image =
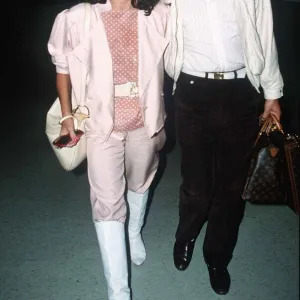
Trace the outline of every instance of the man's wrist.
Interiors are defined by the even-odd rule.
[[[282,89],[270,90],[272,89],[264,89],[264,98],[268,100],[277,100],[283,96],[283,92]]]

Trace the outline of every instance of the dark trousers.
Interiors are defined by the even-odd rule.
[[[244,214],[245,203],[241,197],[247,173],[251,151],[258,131],[258,109],[257,93],[247,79],[219,80],[201,78],[192,76],[182,73],[178,81],[175,94],[176,110],[176,123],[178,139],[181,149],[181,158],[182,184],[180,190],[179,223],[176,235],[176,241],[187,241],[197,237],[203,225],[207,220],[207,227],[203,250],[206,263],[228,265],[237,241],[239,226]]]

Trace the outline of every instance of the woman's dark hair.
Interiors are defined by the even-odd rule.
[[[143,10],[147,16],[149,16],[156,5],[159,1],[160,0],[131,0],[131,3],[134,8],[141,10]],[[104,4],[108,1],[104,0],[93,0],[89,1],[85,1],[93,4],[99,3]]]

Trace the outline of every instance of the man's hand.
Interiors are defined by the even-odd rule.
[[[262,120],[265,120],[271,113],[279,122],[280,120],[281,114],[281,110],[280,105],[278,100],[265,100],[264,111],[261,117]]]

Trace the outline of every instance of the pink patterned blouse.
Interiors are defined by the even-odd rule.
[[[114,80],[114,84],[118,85],[130,82],[134,82],[138,83],[138,10],[132,8],[128,10],[111,10],[102,14],[102,16],[112,56]],[[114,131],[132,131],[144,126],[140,103],[138,95],[133,97],[115,97],[115,118]]]

